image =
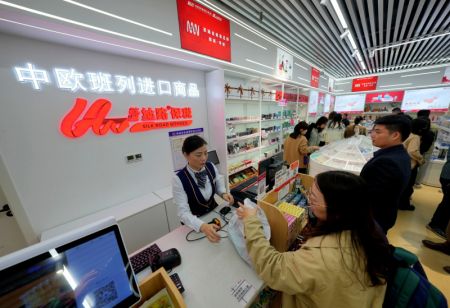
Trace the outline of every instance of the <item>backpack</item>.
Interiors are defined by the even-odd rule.
[[[445,297],[428,279],[416,255],[400,247],[394,247],[393,254],[395,267],[394,272],[388,279],[386,293],[383,305],[383,308],[389,308],[393,307],[398,308],[408,307],[427,308],[447,308],[447,302]]]

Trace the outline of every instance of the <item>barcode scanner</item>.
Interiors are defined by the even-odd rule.
[[[220,229],[221,227],[221,223],[219,219],[218,218],[214,218],[207,224],[214,224],[218,226]]]

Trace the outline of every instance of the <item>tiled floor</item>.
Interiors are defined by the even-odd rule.
[[[389,240],[393,245],[402,247],[418,255],[429,279],[434,285],[442,291],[450,303],[450,275],[443,270],[443,266],[450,266],[450,256],[444,254],[427,248],[421,243],[422,239],[428,239],[439,242],[445,241],[430,231],[425,227],[429,222],[437,206],[442,199],[442,194],[438,188],[422,185],[420,189],[415,189],[412,202],[416,206],[416,210],[412,212],[408,211],[399,211],[399,215],[395,227],[389,231],[388,236]]]

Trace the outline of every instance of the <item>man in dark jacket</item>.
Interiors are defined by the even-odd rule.
[[[376,151],[373,158],[366,163],[360,174],[365,180],[369,187],[370,194],[367,199],[371,204],[375,218],[385,233],[395,224],[400,197],[408,182],[411,171],[411,165],[410,158],[402,143],[409,136],[411,129],[411,123],[409,119],[402,115],[389,115],[378,119],[374,122],[374,126],[371,135],[373,145],[381,149]]]

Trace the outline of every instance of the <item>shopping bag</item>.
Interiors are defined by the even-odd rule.
[[[237,217],[236,211],[229,221],[228,235],[236,250],[242,259],[251,266],[253,266],[251,259],[248,253],[246,245],[246,241],[244,237],[244,225],[242,220]],[[258,207],[257,215],[262,224],[265,237],[268,240],[270,240],[270,226],[266,216],[263,210]],[[244,206],[249,207],[256,208],[257,205],[248,199],[244,199]]]

